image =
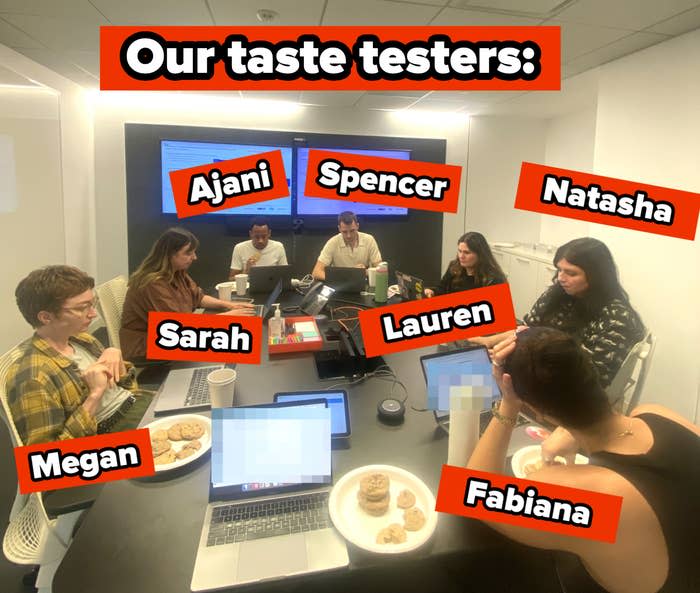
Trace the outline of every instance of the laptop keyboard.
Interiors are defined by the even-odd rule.
[[[195,406],[210,403],[210,399],[207,378],[208,374],[213,370],[210,368],[199,368],[194,370],[188,391],[185,401],[185,406]]]
[[[322,529],[330,527],[331,523],[328,511],[328,491],[277,500],[220,506],[213,509],[206,546],[213,546]]]

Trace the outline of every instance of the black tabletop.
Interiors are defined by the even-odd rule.
[[[185,593],[189,590],[199,538],[208,498],[210,463],[208,454],[186,466],[146,479],[122,481],[106,484],[81,525],[69,550],[55,576],[53,586],[55,593],[164,591],[170,593]],[[396,426],[382,424],[376,414],[377,403],[389,395],[392,382],[373,377],[348,386],[352,433],[347,442],[334,447],[332,459],[335,480],[356,467],[377,463],[398,466],[416,474],[436,495],[442,466],[447,460],[447,435],[436,425],[432,413],[417,410],[425,405],[425,386],[418,357],[436,350],[432,347],[387,356],[386,361],[408,390],[405,422]],[[370,554],[349,545],[350,566],[347,570],[246,587],[246,590],[285,590],[296,587],[340,590],[372,583],[379,590],[387,590],[382,571],[392,566],[405,576],[418,567],[436,566],[444,557],[477,558],[486,553],[503,553],[506,540],[478,522],[448,515],[440,515],[436,531],[430,542],[414,553],[392,557]],[[262,365],[239,365],[235,399],[236,406],[272,401],[274,392],[324,388],[335,382],[319,382],[312,355],[307,353],[270,358],[264,351]],[[397,388],[393,396],[403,393]],[[420,574],[429,574],[422,567]]]

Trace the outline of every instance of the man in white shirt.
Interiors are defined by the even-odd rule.
[[[338,218],[338,226],[339,234],[328,240],[321,252],[312,273],[315,280],[325,280],[325,270],[327,266],[367,268],[375,266],[382,261],[381,254],[373,235],[359,232],[359,221],[353,212],[347,211],[341,213]]]
[[[250,240],[236,244],[233,251],[230,268],[229,279],[233,280],[236,274],[249,272],[250,267],[257,265],[262,266],[288,265],[284,244],[270,239],[271,230],[267,219],[261,218],[253,219],[249,228],[249,234]]]

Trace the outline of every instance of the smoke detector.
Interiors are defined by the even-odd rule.
[[[276,19],[280,15],[276,11],[269,9],[259,9],[256,13],[257,20],[263,23],[269,23]]]

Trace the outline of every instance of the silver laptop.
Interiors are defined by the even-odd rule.
[[[269,295],[264,305],[255,305],[255,310],[254,315],[262,317],[264,321],[268,316],[272,308],[272,305],[277,302],[277,300],[281,293],[283,289],[283,281],[280,279],[274,288]]]
[[[260,407],[219,408],[212,410],[212,431],[210,501],[206,511],[191,584],[191,591],[204,591],[344,567],[349,563],[346,544],[332,526],[328,513],[328,496],[332,482],[331,467],[331,413],[325,401],[321,400],[313,405],[302,405],[307,402],[288,402]]]
[[[154,409],[154,414],[158,415],[180,410],[192,411],[192,412],[209,409],[210,403],[207,376],[214,370],[222,368],[221,364],[171,370],[158,392],[158,397]],[[234,367],[236,365],[228,365]]]

